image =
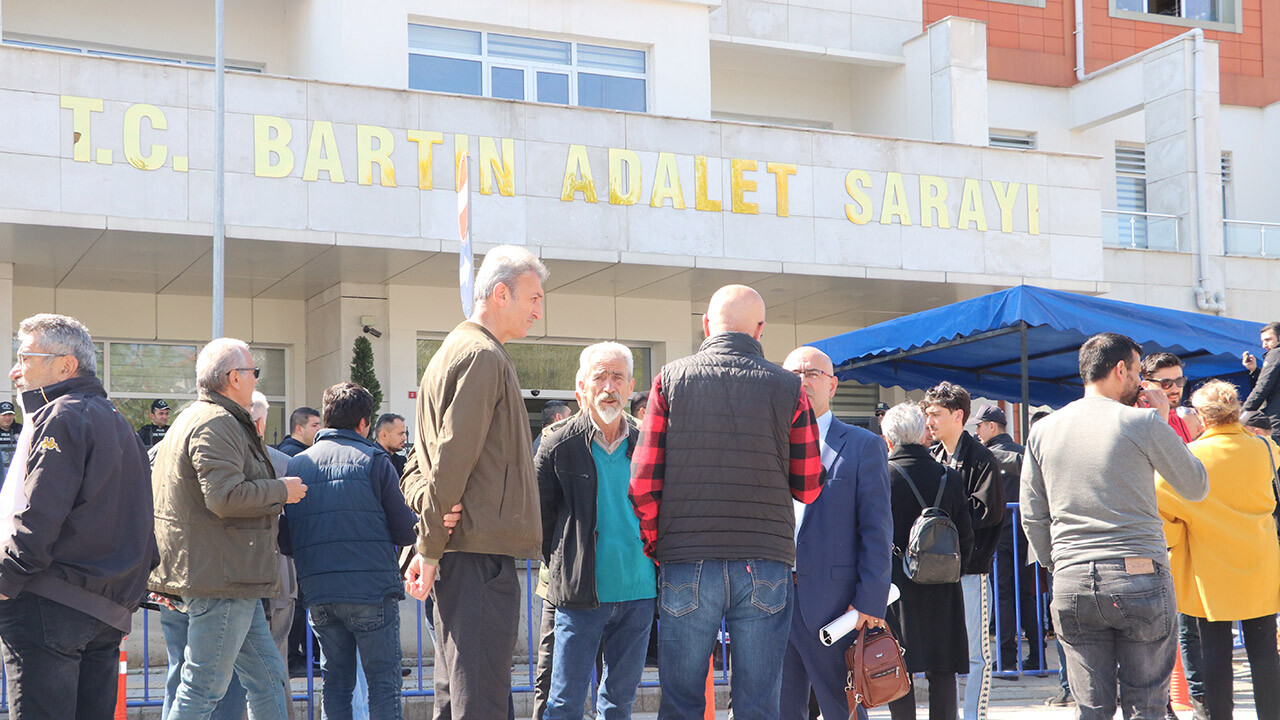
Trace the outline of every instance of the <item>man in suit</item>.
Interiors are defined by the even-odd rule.
[[[1264,361],[1260,368],[1254,355],[1248,352],[1243,353],[1242,361],[1249,374],[1251,391],[1241,407],[1245,411],[1260,410],[1272,420],[1272,438],[1280,443],[1280,322],[1271,322],[1262,327],[1260,334],[1260,340],[1265,353]]]
[[[851,633],[831,647],[822,645],[817,634],[822,627],[852,608],[860,613],[858,628],[882,626],[890,583],[893,531],[886,447],[877,435],[834,418],[829,405],[838,385],[830,358],[814,347],[801,346],[786,358],[783,367],[798,376],[812,406],[819,426],[821,459],[826,471],[826,486],[817,500],[808,506],[796,503],[796,564],[793,579],[796,584],[796,610],[793,614],[788,647],[784,658],[779,717],[783,720],[807,719],[809,694],[812,687],[824,718],[845,718],[850,715],[845,690],[847,669],[843,655],[857,634]],[[859,707],[859,717],[866,718],[865,710]]]

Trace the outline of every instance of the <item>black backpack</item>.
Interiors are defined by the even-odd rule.
[[[959,582],[961,575],[961,560],[959,534],[955,525],[948,515],[940,506],[945,489],[947,472],[944,467],[935,500],[932,505],[928,505],[907,473],[894,463],[889,463],[892,470],[905,481],[921,505],[922,511],[912,525],[905,551],[895,548],[895,553],[901,555],[903,571],[909,579],[920,584],[938,584]]]

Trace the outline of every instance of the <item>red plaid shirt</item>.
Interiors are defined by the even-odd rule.
[[[654,379],[639,437],[632,459],[632,476],[629,494],[637,516],[645,552],[651,558],[655,558],[659,509],[665,477],[665,451],[669,409],[662,389],[660,373]],[[802,388],[790,428],[789,484],[793,497],[801,503],[809,504],[817,499],[824,485],[825,474],[820,455],[818,426],[806,394]]]

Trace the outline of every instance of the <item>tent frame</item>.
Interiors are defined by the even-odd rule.
[[[971,372],[1020,380],[1021,398],[1020,426],[1021,438],[1025,444],[1029,430],[1030,390],[1029,362],[1032,358],[1028,356],[1028,323],[1020,320],[1016,325],[981,332],[947,341],[900,351],[864,360],[844,363],[834,368],[837,377],[843,372],[877,364],[906,362],[934,368],[959,372]],[[1021,371],[1017,374],[993,371],[987,369],[1012,364],[1013,360],[991,363],[977,368],[948,365],[910,360],[909,358],[947,348],[960,346],[1015,333],[1019,334],[1020,348],[1019,365]],[[1077,348],[1066,348],[1038,353],[1035,359],[1078,350]],[[1036,379],[1059,384],[1067,379]]]

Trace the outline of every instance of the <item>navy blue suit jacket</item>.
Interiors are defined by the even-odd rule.
[[[884,619],[891,577],[893,523],[886,446],[883,439],[867,430],[833,419],[821,449],[823,464],[827,469],[826,484],[817,500],[806,507],[797,538],[796,559],[798,608],[807,627],[813,632],[846,612],[850,604],[861,613]]]

